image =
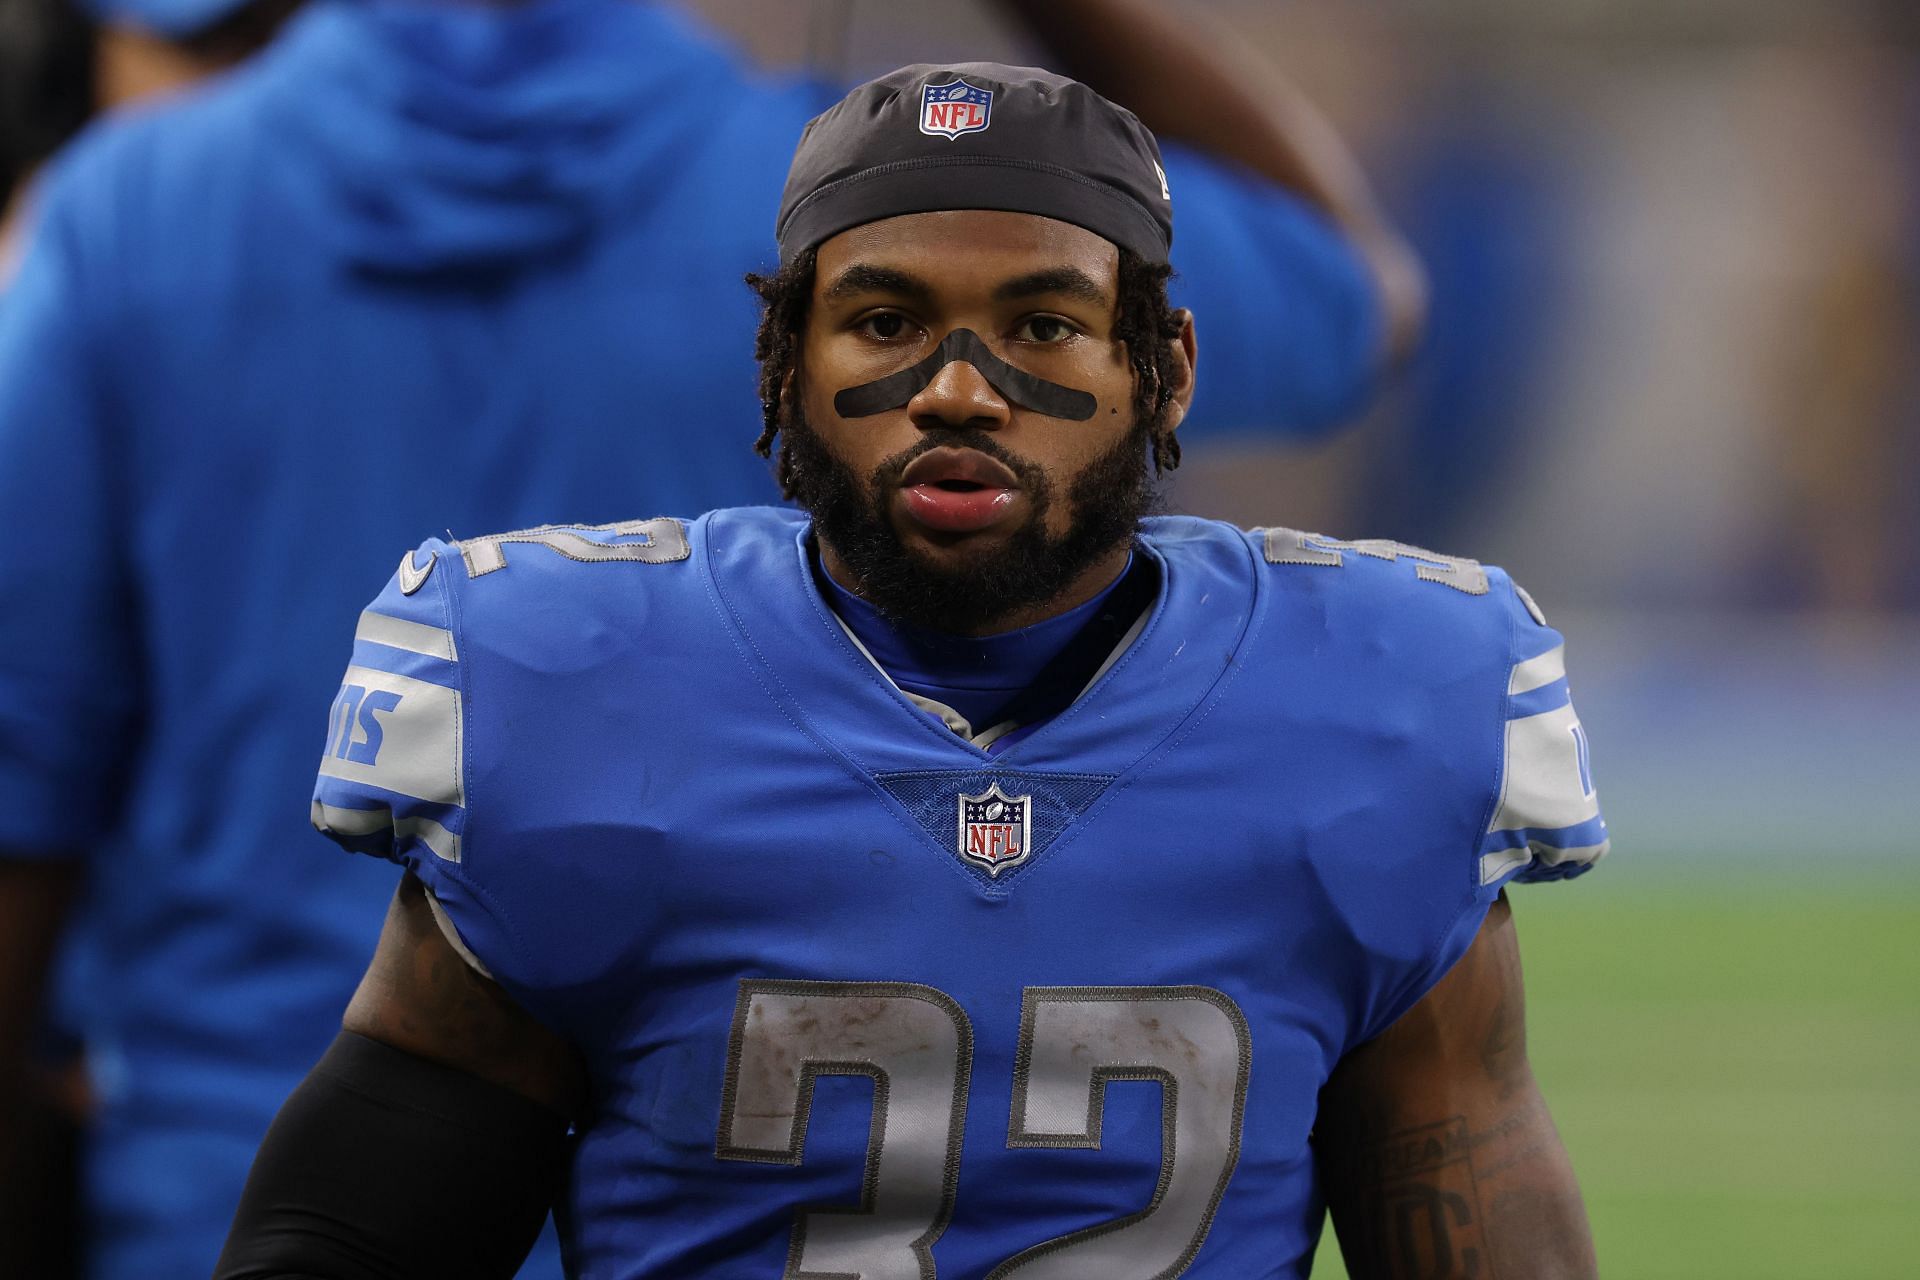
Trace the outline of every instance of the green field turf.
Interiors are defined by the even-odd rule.
[[[1907,1280],[1920,1276],[1920,861],[1903,873],[1861,874],[1827,886],[1796,872],[1644,875],[1621,860],[1577,884],[1517,888],[1512,895],[1526,963],[1531,1056],[1584,1185],[1604,1275],[1612,1279]],[[1324,1239],[1315,1280],[1344,1277],[1330,1233]]]

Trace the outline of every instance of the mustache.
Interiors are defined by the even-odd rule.
[[[973,330],[962,328],[949,332],[931,354],[911,367],[877,380],[839,391],[833,400],[836,413],[847,418],[866,416],[905,406],[948,365],[961,360],[974,366],[995,390],[1016,404],[1050,417],[1083,422],[1093,417],[1098,403],[1092,394],[1055,383],[1016,368],[997,357]]]

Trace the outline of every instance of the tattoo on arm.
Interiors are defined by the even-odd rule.
[[[1596,1274],[1590,1235],[1572,1169],[1527,1061],[1520,955],[1504,900],[1495,906],[1469,954],[1426,997],[1382,1035],[1348,1054],[1324,1090],[1315,1141],[1342,1251],[1354,1280],[1586,1280]]]
[[[1352,1180],[1364,1189],[1359,1207],[1363,1221],[1346,1230],[1375,1249],[1364,1273],[1404,1280],[1487,1280],[1493,1276],[1482,1234],[1482,1219],[1472,1161],[1472,1143],[1464,1115],[1398,1132],[1355,1154]]]

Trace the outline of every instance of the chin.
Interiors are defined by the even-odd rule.
[[[993,529],[964,533],[950,533],[929,529],[910,522],[904,527],[897,525],[895,531],[906,554],[916,565],[936,574],[948,574],[987,566],[1005,554],[1017,529]]]

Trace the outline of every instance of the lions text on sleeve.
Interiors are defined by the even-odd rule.
[[[458,653],[440,592],[419,596],[410,553],[389,589],[359,616],[352,659],[330,711],[312,808],[314,825],[350,848],[392,857],[404,849],[423,848],[434,857],[458,863],[465,816]]]

